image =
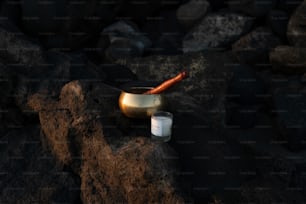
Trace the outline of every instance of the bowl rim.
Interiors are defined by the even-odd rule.
[[[143,89],[144,90],[151,90],[155,87],[149,86],[132,86],[134,87],[129,87],[122,89],[122,92],[125,93],[135,95],[161,95],[159,94],[150,94],[136,93],[132,93],[131,90]]]

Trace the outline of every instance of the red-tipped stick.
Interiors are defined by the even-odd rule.
[[[184,79],[188,77],[188,75],[187,71],[183,71],[181,72],[176,76],[172,78],[167,80],[161,84],[154,88],[145,92],[144,94],[158,94],[164,91],[175,84]]]

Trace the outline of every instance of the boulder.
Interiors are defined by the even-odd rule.
[[[0,26],[0,35],[1,39],[0,46],[1,47],[0,52],[0,56],[3,63],[8,64],[12,64],[17,66],[24,66],[31,67],[39,65],[44,63],[44,56],[42,48],[40,46],[33,42],[23,33],[17,28],[11,24],[7,23],[3,24],[3,22]]]
[[[122,58],[142,56],[145,49],[151,46],[151,41],[146,36],[141,33],[136,25],[131,23],[122,21],[119,21],[105,28],[102,33],[102,41],[104,35],[108,36],[110,44],[108,48],[105,51],[106,58],[112,61],[113,60]],[[101,56],[105,50],[102,50]]]
[[[178,20],[181,25],[187,28],[189,28],[202,18],[203,18],[209,9],[210,5],[208,1],[204,0],[191,0],[186,3],[180,6],[177,11],[176,14]]]
[[[304,28],[306,21],[304,17],[304,15],[306,8],[306,1],[302,1],[304,2],[298,7],[297,8],[292,16],[291,16],[288,24],[287,35],[288,40],[292,46],[293,45],[295,47],[305,47],[306,45],[306,36]]]
[[[278,71],[276,72],[281,72],[289,74],[302,74],[306,72],[306,66],[305,55],[306,49],[304,48],[293,47],[287,46],[278,46],[270,52],[270,61],[272,65],[273,70]]]
[[[233,51],[236,55],[241,63],[244,63],[253,65],[259,67],[263,64],[267,64],[269,61],[269,51],[279,45],[281,43],[279,38],[272,33],[271,29],[270,29],[266,27],[258,27],[251,32],[244,36],[243,36],[231,46]]]
[[[224,49],[232,43],[240,38],[244,34],[248,32],[251,28],[253,20],[249,17],[240,14],[230,13],[214,13],[206,15],[184,38],[183,43],[183,52],[185,53],[211,49],[218,48]]]

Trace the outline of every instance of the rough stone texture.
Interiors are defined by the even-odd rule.
[[[301,74],[306,72],[306,63],[305,59],[306,49],[304,48],[298,48],[286,46],[279,46],[270,52],[270,61],[274,70],[277,71],[290,74]]]
[[[183,53],[194,52],[204,50],[208,50],[211,48],[225,48],[235,41],[239,39],[240,36],[248,32],[252,25],[252,19],[249,17],[243,15],[231,13],[214,13],[208,15],[204,17],[202,21],[198,24],[184,37],[183,44]]]
[[[229,140],[238,142],[240,146],[245,148],[247,154],[252,155],[247,159],[253,166],[246,171],[241,171],[240,174],[248,175],[250,179],[236,188],[229,189],[229,194],[239,194],[235,199],[223,199],[230,203],[237,203],[238,198],[240,202],[264,203],[279,202],[303,202],[304,198],[303,193],[305,176],[302,169],[305,167],[305,152],[291,152],[282,144],[283,140],[273,128],[273,121],[262,122],[257,127],[245,130],[237,129],[229,129],[226,135]]]
[[[294,13],[291,17],[288,24],[287,35],[289,41],[293,46],[298,47],[305,47],[306,45],[306,34],[305,29],[306,21],[305,17],[306,5],[306,1],[302,1],[304,2],[296,9]]]
[[[102,33],[108,35],[110,39],[111,44],[112,43],[118,39],[123,38],[127,38],[133,40],[138,41],[140,49],[141,48],[146,48],[151,46],[151,44],[150,39],[149,39],[144,35],[140,31],[136,24],[134,24],[131,22],[119,21],[115,23],[105,28],[104,28]]]
[[[232,45],[232,49],[233,51],[236,55],[241,63],[245,63],[254,65],[258,65],[265,64],[269,62],[269,55],[270,49],[272,49],[279,45],[281,43],[278,37],[277,37],[272,33],[271,29],[264,27],[258,27],[251,32],[246,35],[242,37]]]
[[[252,16],[259,17],[264,16],[269,13],[269,11],[273,9],[276,5],[277,1],[275,0],[264,1],[260,0],[243,0],[239,1],[232,0],[228,1],[229,8],[234,11],[238,11]]]
[[[81,180],[81,198],[84,203],[108,202],[149,203],[183,203],[183,199],[177,192],[174,178],[176,170],[173,160],[166,159],[173,157],[173,150],[166,144],[160,144],[154,143],[147,138],[143,137],[124,138],[121,133],[106,125],[111,115],[118,111],[117,104],[113,102],[118,100],[119,91],[103,84],[74,81],[65,85],[61,91],[60,100],[58,101],[45,98],[40,95],[34,95],[29,102],[30,106],[39,112],[40,120],[43,132],[46,134],[48,144],[55,155],[61,162],[72,167],[74,171],[80,174]],[[119,140],[107,140],[105,135],[109,134]]]
[[[31,203],[79,203],[80,199],[80,180],[75,174],[64,170],[63,166],[59,165],[50,152],[43,148],[44,137],[40,132],[40,127],[31,125],[32,126],[21,126],[13,128],[11,127],[5,134],[1,134],[0,139],[0,156],[1,160],[0,167],[0,175],[1,179],[0,184],[0,203],[18,203],[22,204]]]
[[[204,0],[191,0],[186,3],[180,6],[177,11],[176,14],[178,20],[180,24],[187,28],[189,28],[193,25],[205,15],[209,9],[210,5],[208,1]]]
[[[146,36],[141,33],[136,25],[129,22],[119,21],[105,28],[102,33],[102,40],[105,35],[107,35],[109,39],[110,45],[105,51],[106,58],[112,61],[112,60],[122,58],[142,56],[144,52],[144,50],[152,45],[151,41]],[[101,55],[104,55],[103,50],[102,51]]]
[[[5,23],[1,23],[0,28],[0,38],[2,39],[0,43],[0,54],[2,62],[10,64],[27,65],[28,67],[32,67],[40,64],[44,62],[43,57],[44,59],[42,48],[36,44],[32,42],[18,29],[12,25]]]

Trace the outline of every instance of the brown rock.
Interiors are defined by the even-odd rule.
[[[240,62],[245,63],[247,63],[260,66],[262,64],[267,64],[269,60],[269,53],[270,49],[271,49],[279,45],[280,45],[280,41],[278,37],[275,36],[269,28],[264,27],[260,27],[253,30],[253,31],[242,37],[232,45],[232,49],[238,58]]]
[[[279,46],[274,49],[274,50],[270,52],[270,61],[274,70],[286,73],[293,74],[301,74],[306,72],[306,62],[305,58],[306,50],[305,48],[298,48],[286,46]]]
[[[44,56],[42,50],[40,46],[32,42],[16,27],[10,24],[6,23],[7,24],[1,23],[0,28],[0,38],[2,39],[0,43],[0,55],[2,59],[5,63],[23,65],[30,67],[36,66],[44,63]]]
[[[124,202],[131,203],[183,203],[184,201],[177,191],[178,187],[174,179],[176,169],[172,159],[168,159],[174,156],[173,150],[166,144],[161,144],[153,143],[150,139],[142,137],[136,137],[132,138],[124,137],[118,130],[114,136],[118,140],[108,140],[105,136],[105,129],[101,122],[106,125],[106,121],[114,112],[118,111],[117,103],[119,91],[103,84],[92,84],[78,81],[74,81],[65,85],[62,90],[59,102],[35,94],[29,101],[29,105],[35,110],[39,112],[40,120],[43,132],[45,133],[50,147],[59,160],[63,163],[71,166],[81,176],[81,198],[84,203],[93,203],[97,202],[114,203]],[[99,100],[105,101],[100,105]]]

